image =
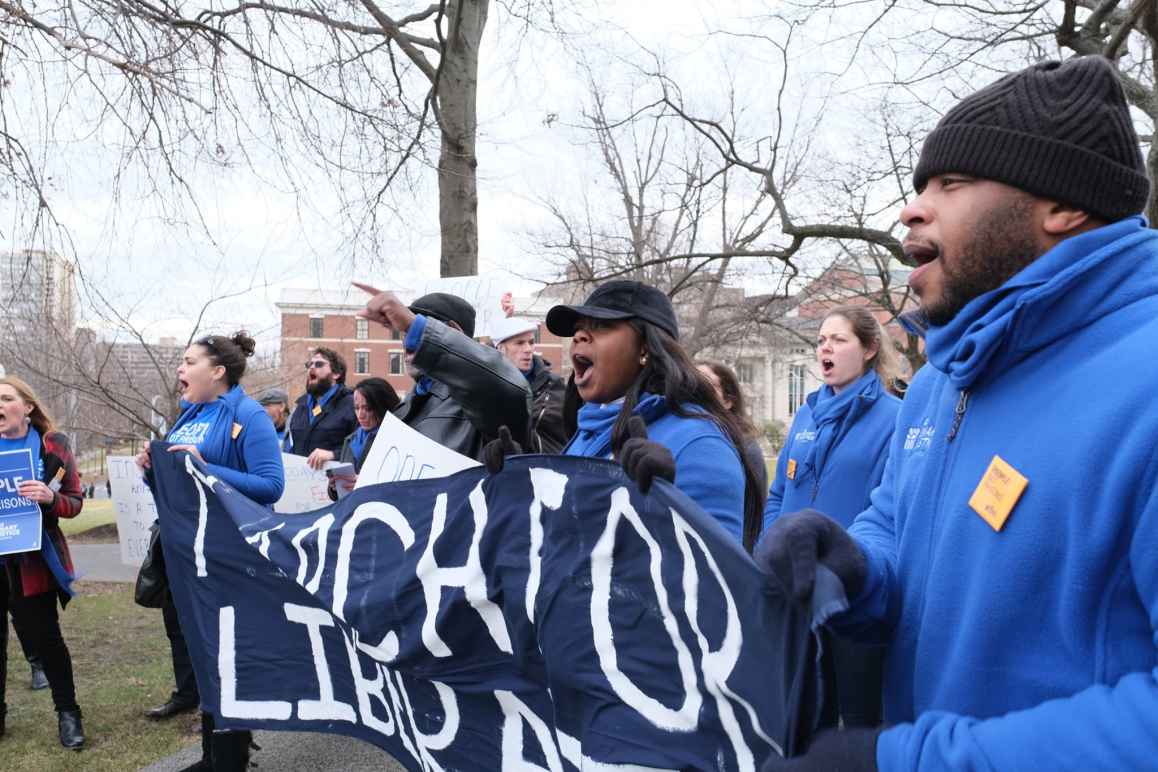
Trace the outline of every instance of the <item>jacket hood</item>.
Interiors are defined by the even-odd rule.
[[[947,375],[956,388],[968,388],[994,371],[999,373],[1038,350],[1142,298],[1158,294],[1158,233],[1146,227],[1144,219],[1137,215],[1063,241],[998,288],[971,301],[948,325],[928,328],[926,340],[929,363]]]

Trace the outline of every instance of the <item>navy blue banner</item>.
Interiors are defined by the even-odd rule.
[[[553,456],[513,457],[495,477],[478,467],[443,479],[390,483],[360,489],[329,508],[301,514],[276,514],[205,473],[187,454],[168,454],[157,443],[152,454],[166,565],[203,700],[222,727],[329,731],[352,735],[384,748],[411,770],[756,769],[770,753],[791,753],[813,728],[818,709],[817,645],[807,613],[789,603],[715,521],[671,485],[659,483],[644,497],[613,462]]]

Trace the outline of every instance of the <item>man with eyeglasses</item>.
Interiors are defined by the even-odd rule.
[[[306,393],[298,399],[289,423],[289,431],[292,444],[289,452],[306,457],[310,468],[321,469],[326,462],[335,459],[346,436],[358,429],[354,409],[353,392],[344,385],[347,369],[344,359],[336,352],[328,348],[320,347],[313,350],[306,364]]]

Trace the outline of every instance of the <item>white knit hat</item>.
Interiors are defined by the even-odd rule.
[[[538,326],[537,322],[523,318],[515,317],[510,317],[497,320],[492,325],[491,341],[495,346],[512,337],[537,330]]]

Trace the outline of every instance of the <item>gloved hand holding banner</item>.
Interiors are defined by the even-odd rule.
[[[313,513],[282,515],[257,505],[208,474],[185,454],[164,453],[159,442],[152,455],[167,568],[204,703],[217,717],[217,727],[340,732],[382,746],[411,770],[588,769],[757,769],[769,753],[793,753],[815,728],[820,690],[816,668],[817,646],[808,611],[792,604],[720,527],[676,488],[659,480],[644,497],[612,461],[556,456],[522,456],[509,459],[497,476],[475,467],[444,478],[371,485]],[[817,604],[833,601],[818,590]]]

